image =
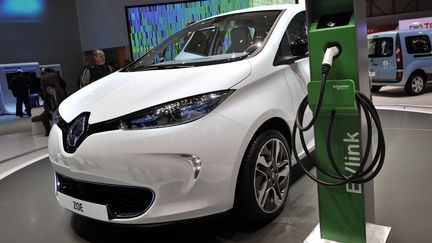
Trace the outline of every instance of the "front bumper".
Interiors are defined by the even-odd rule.
[[[93,134],[85,139],[73,154],[66,153],[62,145],[62,132],[57,126],[53,126],[49,139],[49,154],[54,170],[61,175],[80,181],[150,189],[154,194],[154,199],[145,213],[134,218],[120,218],[108,219],[109,222],[132,224],[141,224],[162,223],[206,216],[223,212],[232,208],[238,171],[244,151],[251,135],[247,128],[215,112],[213,112],[194,122],[182,125],[164,128],[143,130],[118,130]],[[198,165],[193,159],[198,157],[200,162]]]

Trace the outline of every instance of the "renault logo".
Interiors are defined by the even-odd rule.
[[[72,147],[76,146],[79,140],[84,133],[86,128],[86,116],[81,116],[72,124],[68,131],[66,141],[68,146],[72,146]]]

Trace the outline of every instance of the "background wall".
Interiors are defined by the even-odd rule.
[[[41,8],[37,16],[32,17],[6,16],[1,14],[0,25],[0,63],[35,62],[42,64],[61,64],[63,76],[68,85],[68,89],[69,93],[76,88],[76,80],[80,72],[83,63],[81,45],[78,26],[76,6],[75,1],[39,0]],[[0,1],[5,4],[6,0]]]

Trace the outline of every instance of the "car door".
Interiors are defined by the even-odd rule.
[[[303,100],[307,93],[307,85],[310,80],[309,64],[309,60],[307,52],[299,52],[296,47],[300,47],[301,50],[304,45],[306,51],[307,51],[308,38],[307,34],[306,15],[304,11],[295,15],[290,22],[280,43],[277,55],[283,56],[283,59],[290,60],[286,65],[284,69],[284,77],[290,93],[289,97],[290,97],[294,108],[294,112],[296,112],[301,101]],[[305,133],[305,138],[309,143],[308,144],[309,149],[313,144],[313,131]],[[306,122],[310,120],[313,114],[309,110],[305,115],[304,119]],[[300,143],[298,140],[297,144],[298,146],[297,151],[302,151]]]
[[[397,71],[395,48],[394,38],[390,36],[387,37],[375,37],[368,40],[368,48],[369,66],[370,74],[373,80],[388,81],[396,81],[396,69]]]
[[[278,50],[278,55],[289,57],[291,61],[286,67],[284,71],[284,76],[290,91],[294,107],[298,107],[301,101],[307,93],[307,84],[310,79],[309,70],[309,60],[307,57],[307,53],[299,54],[294,53],[293,46],[303,42],[306,47],[308,42],[307,34],[306,17],[305,12],[300,12],[292,19],[287,28],[284,37],[283,37]]]

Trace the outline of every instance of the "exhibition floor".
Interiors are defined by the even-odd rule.
[[[153,242],[298,242],[303,242],[318,222],[318,217],[316,185],[308,178],[303,177],[292,186],[287,206],[281,215],[272,223],[260,229],[252,230],[236,225],[228,218],[221,218],[216,220],[153,228],[125,227],[101,223],[76,216],[59,206],[54,195],[53,174],[48,159],[44,158],[0,180],[0,213],[2,217],[0,224],[1,242]],[[381,110],[380,115],[384,129],[387,147],[386,162],[382,171],[375,180],[375,198],[376,224],[393,227],[387,242],[393,243],[404,242],[428,242],[432,237],[432,229],[430,225],[432,198],[428,183],[432,169],[430,161],[432,153],[429,149],[429,142],[432,137],[432,115],[424,113],[416,113],[403,111]]]

